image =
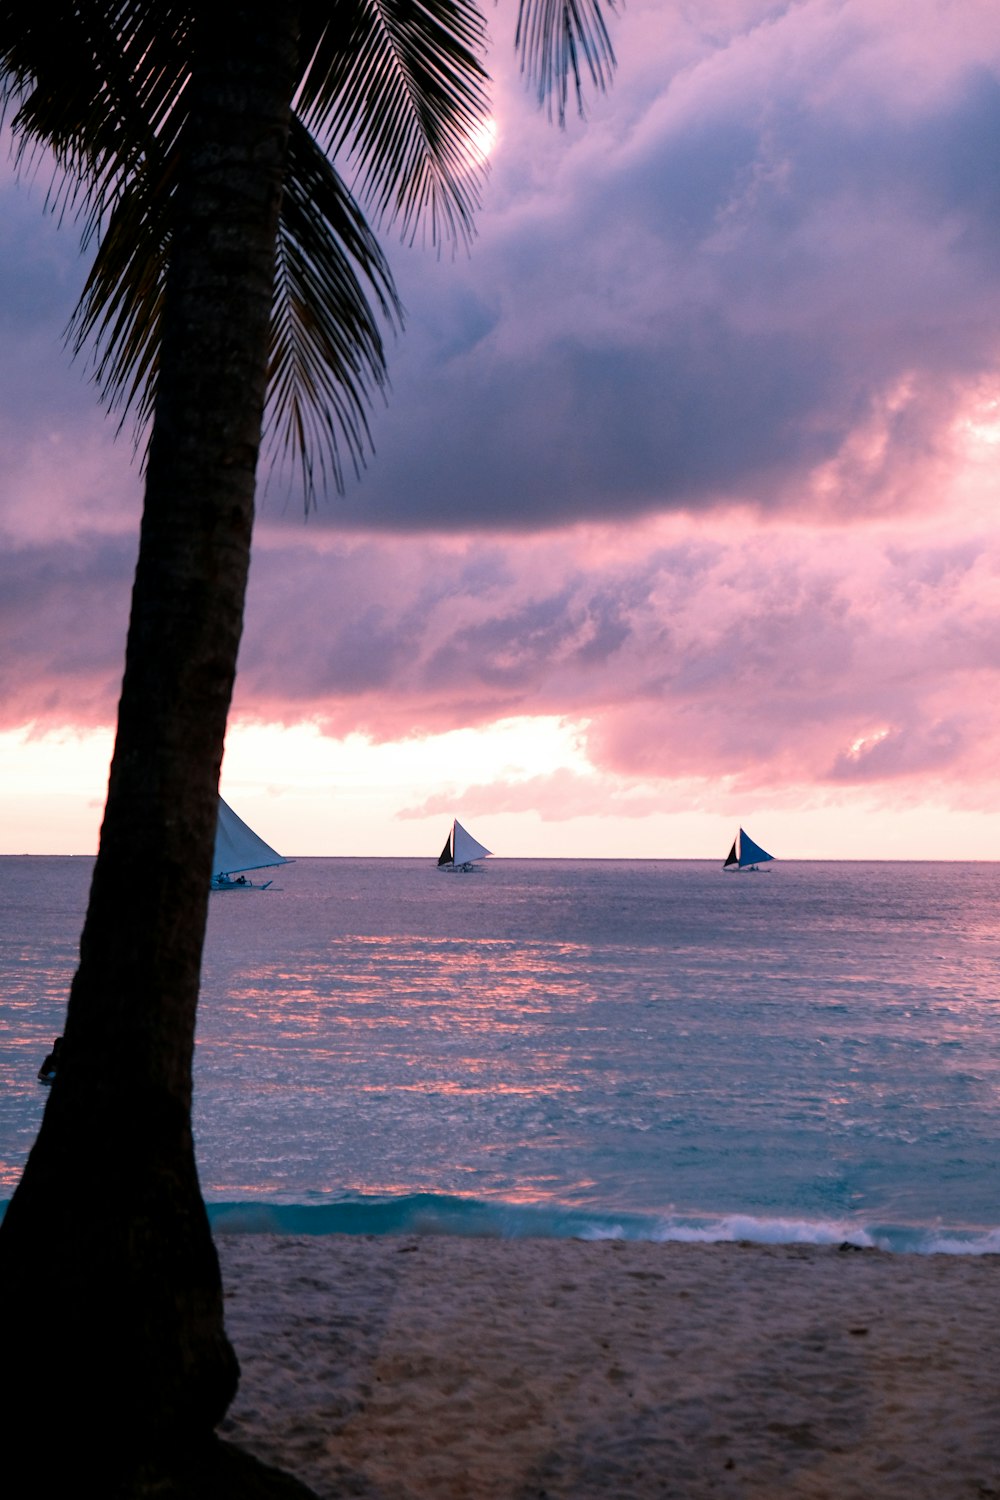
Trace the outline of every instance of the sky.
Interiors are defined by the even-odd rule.
[[[488,6],[496,134],[473,248],[453,253],[384,236],[406,311],[404,333],[389,338],[390,393],[372,414],[373,452],[362,475],[308,516],[280,478],[262,483],[243,646],[221,791],[271,843],[289,855],[435,855],[455,815],[500,856],[723,858],[739,824],[780,858],[996,858],[1000,845],[1000,8],[991,0],[632,0],[610,23],[618,64],[613,87],[560,130],[526,88],[513,53],[513,5]],[[72,362],[63,335],[86,271],[75,224],[45,211],[46,177],[18,181],[5,154],[0,171],[0,853],[90,853],[96,848],[122,663],[143,485],[129,434],[101,409],[84,357]]]

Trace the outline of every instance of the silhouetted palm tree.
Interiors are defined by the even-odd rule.
[[[50,1425],[59,1441],[45,1448],[45,1472],[61,1483],[103,1473],[108,1495],[117,1474],[178,1465],[207,1442],[237,1388],[238,1366],[224,1331],[218,1266],[197,1178],[191,1131],[191,1066],[221,759],[242,624],[253,520],[255,474],[268,394],[270,431],[301,465],[306,496],[364,458],[367,402],[385,378],[379,318],[398,314],[392,279],[371,229],[329,158],[348,155],[377,221],[396,219],[409,236],[427,218],[436,239],[470,234],[476,190],[470,142],[486,113],[480,13],[472,0],[336,0],[263,6],[1,0],[0,60],[21,138],[50,145],[66,170],[65,201],[83,204],[99,251],[76,318],[78,338],[98,338],[98,372],[110,401],[134,404],[148,428],[144,505],[115,747],[99,851],[67,1016],[63,1053],[40,1133],[0,1231],[0,1322],[14,1418],[26,1444]],[[598,0],[521,0],[517,32],[525,63],[561,115],[582,64],[601,85],[612,60]]]

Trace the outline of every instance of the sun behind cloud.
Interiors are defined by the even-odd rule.
[[[498,121],[492,116],[478,124],[469,135],[469,147],[472,164],[476,169],[485,166],[496,146],[499,136]]]

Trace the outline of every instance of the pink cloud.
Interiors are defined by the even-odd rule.
[[[240,707],[251,715],[311,717],[335,734],[358,728],[378,739],[434,731],[521,714],[550,714],[587,722],[590,759],[609,771],[631,777],[736,776],[758,781],[882,780],[931,772],[991,776],[1000,725],[996,620],[1000,555],[993,537],[974,534],[961,541],[916,533],[829,531],[817,539],[794,529],[759,532],[733,519],[730,525],[676,528],[668,541],[651,528],[634,528],[627,553],[620,533],[608,537],[615,558],[603,567],[593,533],[519,544],[451,547],[409,540],[297,553],[294,567],[278,551],[262,557],[241,676]],[[320,573],[325,571],[336,608],[295,605],[293,593],[317,600]]]
[[[1000,734],[1000,647],[996,624],[1000,592],[1000,545],[971,524],[863,529],[756,528],[734,515],[728,521],[645,525],[505,543],[391,539],[284,546],[273,539],[255,557],[236,708],[242,718],[290,723],[308,719],[336,736],[359,731],[381,740],[491,722],[516,715],[552,715],[583,724],[591,763],[622,778],[737,777],[746,785],[869,783],[931,775],[994,780]],[[26,549],[15,555],[0,609],[9,650],[2,668],[5,722],[110,722],[117,693],[130,558],[124,543],[74,543],[60,550]]]
[[[516,780],[500,780],[446,788],[415,806],[401,809],[397,816],[402,820],[419,820],[431,816],[452,817],[456,804],[474,809],[477,815],[538,812],[544,822],[566,822],[579,818],[595,816],[641,819],[663,811],[662,796],[608,783],[608,778],[597,779],[566,768],[561,768],[548,774]]]
[[[663,779],[771,789],[949,785],[953,796],[994,796],[1000,741],[996,482],[962,423],[1000,393],[1000,192],[992,147],[1000,143],[1000,10],[981,2],[707,0],[695,8],[632,0],[614,34],[622,63],[614,91],[563,133],[545,128],[510,70],[498,80],[500,135],[477,246],[467,262],[392,251],[411,319],[391,357],[394,393],[373,421],[378,451],[363,482],[304,526],[278,484],[263,494],[237,700],[239,716],[388,739],[540,713],[584,724],[590,761],[612,779],[627,817]],[[82,272],[73,236],[0,176],[0,538],[0,682],[4,724],[106,724],[114,718],[141,480],[59,342]],[[499,808],[532,803],[569,818],[589,790],[570,772],[477,789]]]

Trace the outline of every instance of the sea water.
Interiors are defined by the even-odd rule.
[[[304,859],[275,872],[272,888],[212,894],[195,1060],[195,1126],[202,1187],[215,1222],[229,1228],[381,1233],[392,1231],[856,1242],[892,1249],[1000,1251],[1000,864],[783,863],[739,876],[698,861],[493,860],[470,875],[443,873],[426,860]],[[0,858],[0,1199],[9,1198],[40,1121],[45,1092],[34,1075],[61,1024],[89,882],[89,859]]]

